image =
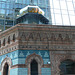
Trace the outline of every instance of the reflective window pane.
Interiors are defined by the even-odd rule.
[[[62,14],[68,14],[68,11],[66,10],[61,10]]]
[[[60,10],[56,9],[54,9],[54,13],[59,13],[60,14],[61,13]]]
[[[60,14],[56,14],[55,17],[56,23],[57,25],[61,25],[62,23],[61,15]]]
[[[66,25],[70,25],[69,19],[68,15],[63,15],[63,24]]]
[[[73,6],[72,2],[67,2],[68,8],[68,10],[74,10],[73,7]]]
[[[59,1],[57,0],[53,0],[54,9],[55,8],[60,9]]]
[[[67,9],[66,3],[65,0],[62,0],[60,1],[61,9]]]
[[[70,16],[71,25],[75,25],[75,16]]]

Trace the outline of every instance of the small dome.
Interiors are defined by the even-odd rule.
[[[20,10],[20,14],[21,16],[25,14],[30,12],[31,13],[36,13],[44,15],[44,11],[39,8],[38,6],[31,6],[29,5]]]

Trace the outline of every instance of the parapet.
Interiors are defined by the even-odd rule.
[[[70,27],[66,26],[59,26],[47,25],[43,25],[45,24],[41,25],[35,24],[36,25],[32,24],[18,24],[0,33],[0,55],[1,55],[12,52],[13,51],[21,49],[22,50],[75,50],[75,27],[73,26],[68,26]]]

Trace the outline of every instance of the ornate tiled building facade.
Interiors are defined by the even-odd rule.
[[[36,61],[38,65],[38,75],[60,75],[60,71],[61,71],[60,67],[59,67],[62,61],[69,59],[73,61],[75,61],[75,27],[60,26],[44,25],[34,25],[30,24],[32,25],[26,24],[19,24],[15,26],[14,26],[9,29],[5,31],[0,33],[0,75],[7,75],[6,73],[7,73],[5,69],[8,69],[8,75],[33,75],[31,73],[31,63],[33,60],[37,60]]]

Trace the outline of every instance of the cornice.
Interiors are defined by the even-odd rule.
[[[29,24],[18,24],[0,33],[1,46],[2,46],[0,49],[0,55],[1,55],[14,51],[18,49],[23,50],[75,50],[75,46],[74,48],[75,44],[75,26],[61,26],[45,25]],[[10,35],[10,44],[3,46],[3,40],[5,37],[6,43],[7,44],[8,39],[8,35]],[[15,40],[17,41],[13,42],[12,40],[13,40],[12,36],[13,36],[14,33],[15,35]]]

